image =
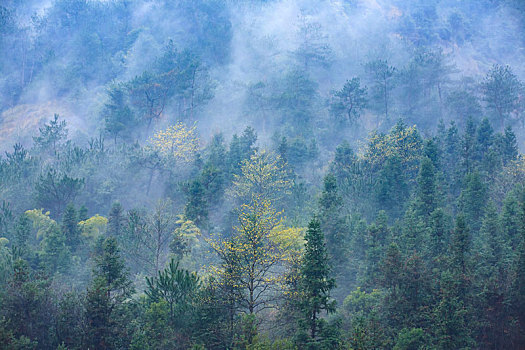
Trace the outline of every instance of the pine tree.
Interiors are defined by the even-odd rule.
[[[330,296],[330,292],[335,286],[335,279],[331,278],[331,268],[321,226],[320,221],[316,219],[312,219],[309,224],[305,237],[305,251],[300,270],[300,305],[304,315],[303,321],[309,330],[309,339],[307,343],[309,348],[316,349],[315,344],[317,340],[319,331],[323,324],[323,320],[319,317],[322,311],[331,312],[335,312],[335,301],[331,300]]]
[[[505,130],[501,144],[500,146],[503,159],[503,164],[505,165],[511,161],[516,160],[518,156],[518,147],[517,143],[516,136],[511,127],[509,126],[505,128]]]
[[[503,234],[503,238],[506,244],[513,250],[517,249],[519,245],[521,237],[520,234],[520,220],[519,216],[520,206],[516,197],[516,191],[512,191],[508,193],[503,203],[503,207],[501,215],[501,219]]]
[[[471,237],[469,229],[466,222],[465,216],[461,213],[459,213],[456,218],[456,223],[451,238],[450,253],[449,270],[453,279],[451,282],[453,285],[453,290],[455,294],[451,295],[461,303],[461,307],[466,309],[463,317],[466,321],[470,319],[470,313],[471,309],[469,309],[472,292],[470,275],[472,271],[471,266],[470,252],[471,250]]]
[[[525,348],[525,192],[521,198],[519,210],[521,241],[518,247],[513,270],[513,279],[510,292],[510,310],[516,322],[513,337],[513,344],[516,349],[520,349]]]
[[[66,242],[69,247],[74,251],[79,242],[80,237],[79,236],[78,222],[79,222],[76,210],[73,204],[71,203],[67,205],[62,218],[62,222],[61,229],[66,238]]]
[[[31,222],[26,214],[19,215],[19,217],[15,225],[14,230],[14,235],[13,246],[21,250],[23,255],[29,253],[29,240],[31,232]]]
[[[493,144],[494,140],[494,132],[492,127],[488,119],[484,118],[481,122],[477,129],[476,138],[476,144],[475,157],[478,162],[482,163],[487,156]]]
[[[459,186],[461,177],[459,160],[461,156],[461,144],[458,129],[454,122],[451,122],[450,127],[448,128],[444,137],[444,149],[443,164],[448,165],[443,168],[446,181],[449,185],[451,193],[455,196],[459,194],[460,188]]]
[[[417,189],[417,204],[418,214],[422,216],[423,218],[428,219],[433,211],[437,208],[438,204],[436,180],[436,173],[435,168],[431,161],[428,157],[424,157],[421,162],[419,175],[417,181],[418,184]]]
[[[459,204],[460,210],[464,213],[465,217],[468,221],[469,228],[475,233],[479,231],[484,214],[485,207],[487,203],[487,188],[480,175],[477,171],[465,176],[465,186],[461,193],[459,200]]]
[[[468,349],[472,344],[472,339],[470,335],[470,326],[468,322],[466,308],[460,297],[457,285],[456,280],[448,270],[442,273],[440,281],[440,300],[433,312],[434,320],[433,325],[433,329],[435,336],[436,348],[440,350],[459,349]]]
[[[199,179],[194,179],[196,180],[192,181],[187,192],[188,200],[184,209],[184,215],[190,220],[194,222],[199,226],[207,224],[208,214],[208,202],[205,198],[204,187]]]
[[[112,236],[118,239],[123,235],[124,228],[125,224],[125,219],[123,210],[122,206],[119,202],[115,202],[112,206],[108,216],[108,227],[107,229],[108,235]]]
[[[476,134],[476,126],[472,118],[468,118],[463,137],[461,141],[462,170],[467,174],[471,173],[474,169],[476,164],[475,163]]]
[[[342,198],[338,192],[336,179],[334,175],[328,174],[324,179],[324,187],[319,202],[321,227],[326,237],[328,252],[332,260],[337,273],[340,269],[346,254],[345,254],[348,242],[347,231],[345,220],[342,214],[343,206]]]
[[[506,325],[505,300],[505,289],[508,271],[505,260],[506,251],[508,247],[503,240],[501,227],[497,211],[495,205],[489,201],[478,239],[474,242],[476,247],[475,251],[477,255],[476,261],[475,272],[473,276],[474,292],[477,297],[473,300],[475,313],[479,326],[477,333],[484,336],[478,336],[480,343],[483,343],[486,348],[505,348],[504,341],[504,337]]]
[[[113,349],[117,348],[117,341],[121,341],[120,336],[125,331],[124,327],[125,323],[120,320],[122,308],[125,302],[131,295],[133,291],[132,283],[129,279],[125,270],[124,263],[120,255],[116,239],[112,236],[99,242],[98,253],[95,259],[95,266],[93,272],[93,280],[87,292],[86,301],[86,310],[87,324],[86,337],[87,347],[95,349]]]
[[[401,275],[403,266],[402,265],[403,263],[400,249],[396,243],[391,243],[387,249],[384,257],[381,263],[382,278],[381,283],[384,286],[390,289],[393,294],[397,294],[398,289],[400,284]]]
[[[44,238],[41,243],[42,249],[40,253],[44,269],[52,273],[57,272],[55,271],[65,272],[70,268],[71,258],[71,253],[69,248],[66,243],[66,237],[57,224],[53,222],[45,231]]]
[[[407,184],[405,172],[400,157],[394,156],[387,159],[378,176],[377,184],[374,189],[376,193],[378,207],[386,211],[393,217],[398,217],[402,212],[405,203],[409,195],[409,188]]]
[[[459,213],[456,218],[456,224],[452,235],[451,250],[450,252],[451,256],[451,269],[456,272],[456,276],[460,276],[462,278],[466,278],[466,276],[469,265],[468,261],[471,242],[470,233],[466,223],[465,216],[461,213]]]
[[[371,289],[375,288],[379,281],[381,276],[381,268],[380,263],[386,248],[390,233],[387,223],[388,219],[384,211],[380,211],[375,222],[370,225],[367,230],[367,235],[366,239],[367,247],[365,255],[365,269],[364,284]]]
[[[442,208],[437,208],[431,215],[430,222],[431,220],[430,229],[430,237],[428,254],[430,255],[430,259],[434,262],[434,266],[442,260],[448,246],[450,237],[449,226],[448,228],[446,214]]]
[[[83,205],[79,208],[78,215],[78,221],[84,221],[88,219],[89,218],[88,214],[88,210],[85,205]]]

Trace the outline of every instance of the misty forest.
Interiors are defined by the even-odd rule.
[[[0,0],[0,349],[240,349],[262,350],[311,349],[396,350],[525,349],[525,154],[525,49],[525,1],[519,0]]]

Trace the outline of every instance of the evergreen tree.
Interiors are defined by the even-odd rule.
[[[465,217],[468,221],[468,224],[472,232],[476,233],[479,231],[487,202],[487,189],[485,183],[483,182],[479,173],[476,171],[465,176],[465,184],[459,199],[459,208],[464,213]]]
[[[163,301],[167,303],[169,314],[169,320],[172,326],[178,329],[185,329],[187,333],[191,331],[194,309],[194,301],[197,297],[201,285],[197,275],[179,267],[179,262],[176,262],[172,259],[166,269],[159,271],[157,276],[150,278],[146,277],[147,287],[145,292],[151,302],[157,303]]]
[[[57,345],[54,338],[55,324],[55,312],[54,301],[51,285],[51,280],[44,275],[32,270],[26,261],[21,259],[16,259],[13,264],[11,277],[5,290],[0,291],[2,306],[0,309],[0,334],[4,328],[11,331],[15,337],[20,339],[25,338],[29,344],[24,344],[27,346],[15,347],[12,349],[35,349],[38,343],[38,348],[47,349],[55,349]],[[0,342],[0,347],[3,348],[6,344]],[[2,324],[2,320],[7,320],[6,324]]]
[[[108,96],[108,100],[104,106],[103,113],[105,124],[105,130],[114,139],[115,145],[118,137],[129,138],[131,129],[136,126],[137,122],[133,113],[128,104],[128,97],[124,84],[115,84],[109,88],[107,92]]]
[[[329,173],[324,179],[324,187],[319,200],[320,215],[321,227],[326,238],[328,252],[333,262],[334,268],[338,274],[342,263],[345,258],[348,241],[348,231],[343,214],[343,206],[342,197],[339,195],[335,176]]]
[[[83,205],[79,208],[78,215],[78,221],[84,221],[88,219],[88,210],[85,205]]]
[[[475,272],[473,277],[474,291],[476,298],[473,299],[476,320],[479,327],[477,331],[479,344],[484,344],[485,348],[505,348],[505,341],[504,337],[507,319],[505,301],[505,286],[507,281],[508,267],[505,257],[508,247],[503,240],[501,227],[497,211],[495,206],[491,201],[487,207],[486,213],[480,230],[480,234],[475,242],[476,261]]]
[[[436,348],[441,350],[458,349],[469,349],[473,342],[470,333],[471,325],[469,325],[467,315],[467,310],[462,300],[458,295],[458,287],[455,279],[449,271],[442,272],[440,280],[440,300],[433,312],[434,320],[433,329]]]
[[[465,216],[461,213],[459,213],[456,218],[456,223],[451,237],[450,254],[449,269],[452,274],[454,286],[456,292],[456,296],[461,303],[462,307],[466,308],[469,304],[471,297],[471,292],[470,288],[471,284],[470,273],[472,272],[471,267],[470,251],[471,249],[471,237],[469,229],[466,223]]]
[[[409,195],[409,187],[406,180],[402,162],[400,158],[396,156],[388,158],[385,163],[378,176],[377,184],[375,185],[375,189],[378,207],[390,213],[392,217],[396,218],[402,213],[403,207]]]
[[[488,155],[489,151],[493,145],[494,139],[494,132],[492,127],[488,119],[484,118],[481,122],[477,129],[476,138],[476,150],[475,154],[476,160],[480,163],[482,163]]]
[[[16,247],[22,250],[22,254],[25,255],[29,253],[29,241],[31,233],[31,222],[26,214],[21,214],[18,218],[14,228],[14,238],[12,243],[14,247]]]
[[[184,214],[188,219],[192,221],[199,226],[207,224],[208,214],[208,202],[205,197],[204,188],[200,180],[196,179],[190,183],[187,193],[188,200],[184,209]]]
[[[450,191],[454,196],[454,198],[459,194],[460,188],[459,188],[461,176],[459,160],[461,157],[461,143],[458,129],[454,122],[451,122],[450,127],[446,130],[446,134],[444,137],[444,149],[443,164],[446,164],[443,170],[448,184],[449,184]]]
[[[464,279],[466,278],[469,265],[469,256],[471,241],[470,233],[466,221],[465,216],[461,213],[459,213],[456,218],[456,224],[452,236],[450,249],[451,265],[451,269],[456,272],[455,276]]]
[[[125,218],[122,206],[119,202],[115,202],[112,206],[109,213],[108,218],[108,227],[107,231],[108,235],[117,238],[115,239],[120,239],[123,234],[125,225]]]
[[[482,83],[482,90],[484,99],[490,109],[492,109],[496,114],[501,126],[501,130],[503,131],[505,127],[505,122],[508,118],[511,112],[519,106],[519,95],[522,88],[522,84],[518,79],[509,66],[494,65],[489,72]]]
[[[71,203],[67,205],[62,218],[62,222],[61,229],[66,238],[66,244],[70,247],[74,252],[78,244],[80,239],[78,227],[78,222],[79,222],[76,210],[73,204]]]
[[[391,243],[386,250],[385,255],[381,262],[381,269],[382,275],[381,284],[385,287],[390,289],[393,294],[397,294],[401,282],[400,280],[403,267],[403,263],[400,249],[396,243]]]
[[[469,174],[474,171],[476,165],[475,160],[476,151],[475,153],[476,145],[476,126],[472,118],[468,118],[465,128],[461,144],[462,169],[465,174]]]
[[[516,136],[511,127],[509,125],[505,130],[502,141],[500,146],[503,159],[503,164],[505,165],[511,161],[516,160],[518,156],[518,147],[517,143]]]
[[[44,150],[51,150],[53,155],[56,155],[59,147],[63,140],[67,138],[68,131],[65,119],[59,122],[59,115],[54,113],[54,118],[48,123],[50,124],[46,124],[41,128],[39,128],[40,134],[38,137],[33,137],[35,144],[40,148]]]
[[[320,329],[322,328],[324,323],[320,317],[321,311],[331,312],[335,312],[335,301],[331,300],[330,296],[330,292],[335,286],[335,280],[331,276],[331,267],[320,223],[318,219],[312,219],[309,224],[305,237],[305,250],[300,269],[300,306],[304,315],[304,322],[309,331],[309,338],[306,342],[307,348],[318,349],[317,343]]]
[[[450,235],[449,230],[447,223],[447,218],[443,209],[439,208],[433,211],[430,218],[431,222],[430,231],[429,252],[430,258],[434,263],[434,266],[440,262],[443,258],[446,252],[449,242]]]
[[[519,349],[525,347],[525,194],[522,194],[519,211],[521,241],[518,247],[513,269],[513,279],[510,292],[510,310],[515,319],[516,324],[514,325],[513,346]]]
[[[513,251],[519,247],[521,237],[520,232],[520,228],[521,226],[519,214],[520,210],[520,205],[516,197],[517,195],[516,191],[509,192],[504,200],[503,205],[501,216],[501,220],[503,233],[503,238],[507,246]]]
[[[86,318],[87,316],[86,343],[87,347],[95,349],[115,349],[120,348],[119,343],[125,340],[125,325],[123,310],[125,302],[132,294],[133,288],[125,270],[124,263],[120,255],[116,240],[113,236],[99,241],[98,254],[95,258],[95,266],[93,272],[93,280],[87,292],[86,299]]]
[[[422,216],[423,218],[428,219],[433,211],[437,208],[438,204],[437,188],[436,183],[436,173],[435,168],[431,161],[428,157],[424,157],[421,162],[420,170],[417,181],[417,204],[418,214]]]
[[[368,102],[367,93],[367,87],[361,87],[359,78],[356,77],[349,80],[348,79],[342,89],[333,93],[332,100],[330,104],[330,112],[339,122],[343,122],[347,121],[351,124],[355,123],[360,116],[364,108],[366,108]]]
[[[377,285],[380,280],[381,274],[381,267],[380,263],[385,252],[390,233],[387,223],[388,219],[384,211],[380,211],[375,222],[368,226],[366,239],[365,268],[365,276],[364,283],[367,288],[372,289]]]
[[[46,230],[44,234],[44,238],[41,244],[42,249],[40,255],[44,268],[51,273],[58,271],[63,273],[69,270],[71,261],[71,253],[67,243],[67,239],[63,232],[61,231],[59,226],[54,221]]]

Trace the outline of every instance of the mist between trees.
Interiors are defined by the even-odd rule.
[[[334,1],[96,0],[7,1],[0,4],[0,173],[0,349],[524,349],[525,345],[525,163],[522,153],[524,137],[524,9],[521,1]]]

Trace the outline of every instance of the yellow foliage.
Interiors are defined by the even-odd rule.
[[[79,222],[79,226],[81,231],[81,235],[87,238],[95,239],[105,230],[108,223],[108,219],[97,214],[86,220]]]
[[[0,237],[0,248],[4,247],[5,246],[9,243],[9,240],[8,239],[4,237]]]
[[[373,168],[381,167],[387,159],[395,156],[399,158],[406,171],[417,171],[419,162],[419,157],[423,147],[423,142],[417,130],[416,126],[406,127],[402,124],[398,124],[387,134],[373,132],[369,138],[366,150],[363,157],[370,162]]]
[[[282,272],[284,266],[298,255],[303,237],[302,229],[287,228],[282,225],[281,213],[273,209],[270,201],[259,196],[253,196],[249,204],[242,205],[238,212],[238,226],[234,227],[234,235],[229,240],[213,239],[208,240],[211,246],[217,253],[221,259],[221,266],[211,266],[211,271],[223,286],[240,292],[236,294],[240,301],[244,305],[251,311],[268,302],[267,297],[274,291],[283,289],[286,277]]]
[[[196,241],[201,234],[200,230],[194,223],[194,222],[185,218],[184,215],[178,215],[178,220],[175,222],[180,226],[175,229],[175,234],[180,236],[186,239],[191,242],[192,241]]]
[[[43,209],[35,209],[31,210],[26,210],[25,214],[32,222],[34,227],[37,231],[37,239],[45,238],[43,236],[47,229],[53,225],[57,225],[55,221],[49,217],[50,213],[49,211],[43,213]]]
[[[241,171],[241,175],[235,175],[233,192],[235,196],[242,197],[259,196],[264,199],[277,198],[280,194],[288,193],[291,185],[287,178],[287,174],[285,168],[285,164],[280,156],[265,151],[257,152],[248,159],[243,161]]]
[[[274,243],[278,245],[281,251],[283,251],[286,261],[294,262],[296,260],[300,257],[304,249],[305,243],[304,235],[305,233],[305,228],[297,228],[295,227],[287,228],[280,225],[272,230],[268,238]]]
[[[157,151],[164,156],[179,161],[188,162],[192,160],[198,150],[199,142],[196,132],[196,124],[189,128],[180,121],[178,124],[168,127],[167,129],[158,131],[149,139],[149,143],[153,149]]]

